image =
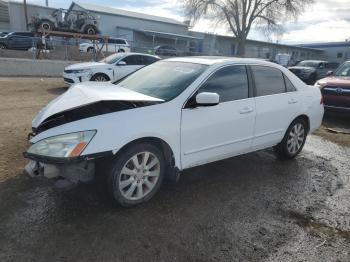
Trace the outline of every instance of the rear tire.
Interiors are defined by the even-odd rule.
[[[276,154],[282,158],[287,159],[292,159],[294,158],[300,153],[304,146],[307,136],[308,128],[307,124],[304,119],[299,118],[295,120],[294,120],[287,130],[285,135],[282,141],[277,145],[273,148]]]
[[[133,145],[127,148],[113,160],[107,179],[108,191],[113,201],[117,202],[120,206],[129,207],[143,203],[151,199],[157,192],[161,186],[166,168],[166,162],[163,154],[155,145],[147,143]]]
[[[4,44],[0,43],[0,49],[7,49],[7,46]]]
[[[88,53],[94,53],[95,52],[95,48],[91,47],[90,46],[87,50]]]

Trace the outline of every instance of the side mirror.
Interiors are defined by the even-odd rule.
[[[333,76],[334,74],[334,72],[332,71],[328,71],[327,74],[327,76]]]
[[[214,106],[219,104],[220,97],[217,93],[207,92],[203,92],[196,95],[196,102],[197,106]]]
[[[128,64],[124,61],[121,61],[116,64],[119,66],[124,66]]]

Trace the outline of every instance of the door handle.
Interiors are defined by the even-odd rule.
[[[253,108],[245,107],[240,110],[240,114],[247,114],[252,112],[255,110]]]
[[[288,102],[288,104],[294,104],[298,102],[295,98],[291,98]]]

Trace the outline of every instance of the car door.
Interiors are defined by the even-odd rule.
[[[112,52],[113,53],[117,52],[116,41],[116,39],[109,39],[108,44],[108,52]]]
[[[254,87],[256,110],[256,120],[254,134],[254,138],[252,146],[253,150],[262,149],[274,145],[282,140],[287,129],[296,116],[300,105],[297,93],[295,89],[290,81],[279,69],[266,66],[251,66],[251,70],[254,83]],[[289,82],[289,91],[286,87],[286,82]]]
[[[322,62],[318,65],[317,72],[317,78],[320,79],[325,78],[327,75],[327,70],[328,72],[327,66],[328,68],[327,64],[329,63]]]
[[[255,102],[249,90],[249,83],[247,73],[246,66],[242,65],[237,65],[233,66],[227,66],[219,69],[215,72],[207,79],[190,99],[182,110],[181,131],[181,156],[182,168],[187,168],[209,162],[211,162],[249,151],[251,146],[255,119]],[[211,92],[219,94],[220,98],[219,104],[215,106],[203,106],[201,107],[191,106],[191,101],[195,101],[195,96],[202,92]]]
[[[128,55],[116,63],[114,70],[114,76],[115,80],[118,80],[131,73],[135,71],[144,66],[142,60],[141,55]]]
[[[142,63],[144,66],[149,65],[153,63],[158,61],[160,59],[156,58],[157,57],[143,55],[142,58]]]

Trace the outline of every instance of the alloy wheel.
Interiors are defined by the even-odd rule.
[[[96,76],[94,80],[100,82],[106,82],[107,80],[104,76],[100,75],[98,76]]]
[[[303,145],[303,144],[305,137],[305,131],[304,126],[300,123],[296,123],[289,133],[287,141],[287,149],[289,153],[293,155],[297,153]]]
[[[160,162],[156,155],[148,151],[138,153],[131,157],[126,163],[121,170],[118,183],[120,192],[126,199],[131,200],[139,200],[143,198],[149,194],[153,190],[156,185],[160,175]]]

